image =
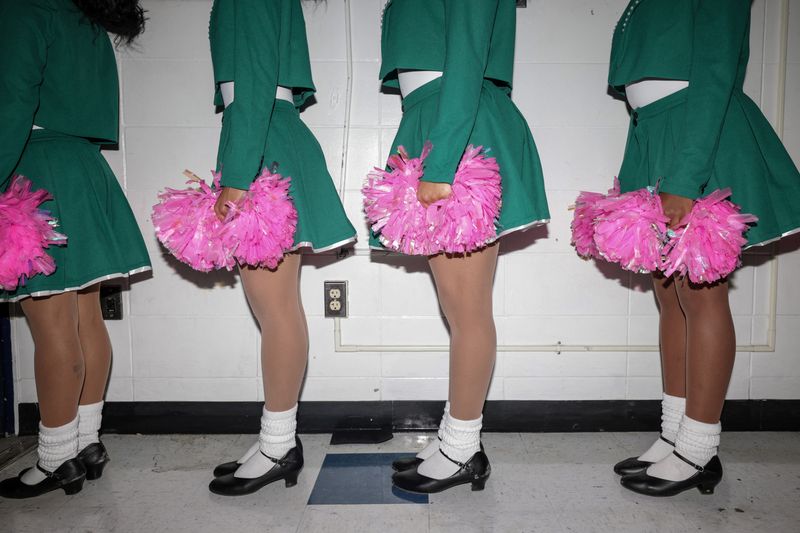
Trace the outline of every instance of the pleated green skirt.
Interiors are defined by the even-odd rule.
[[[505,91],[486,79],[483,86],[475,124],[468,143],[475,146],[483,146],[489,156],[496,158],[500,169],[502,190],[502,205],[499,219],[496,224],[496,234],[497,238],[512,232],[523,230],[549,221],[550,216],[545,192],[543,174],[538,152],[531,132],[525,119]],[[403,116],[392,147],[392,153],[396,153],[399,146],[403,146],[412,158],[419,156],[433,127],[437,112],[441,83],[441,78],[430,82],[415,90],[405,97],[403,103]],[[385,249],[372,231],[370,237],[370,248]]]
[[[724,122],[710,180],[704,189],[705,194],[728,187],[732,190],[732,201],[742,207],[742,212],[756,215],[760,219],[747,233],[748,247],[765,244],[800,230],[800,174],[780,140],[756,104],[742,92],[735,92]],[[631,122],[624,159],[619,177],[622,193],[656,184],[659,179],[666,176],[683,132],[687,91],[685,89],[637,110]]]
[[[282,100],[276,100],[263,156],[263,166],[271,171],[290,178],[290,194],[298,215],[298,221],[294,241],[293,249],[309,248],[314,252],[324,252],[356,241],[356,231],[347,217],[327,166],[321,147],[313,134],[300,118],[299,113],[292,103]],[[223,144],[228,139],[220,139]]]
[[[0,301],[16,301],[29,296],[44,296],[82,289],[104,280],[123,277],[150,269],[150,260],[138,225],[119,183],[100,152],[99,147],[85,139],[45,130],[34,130],[14,173],[24,176],[32,182],[34,189],[46,189],[54,199],[41,205],[58,221],[58,230],[69,238],[66,246],[50,246],[47,251],[55,259],[56,269],[50,276],[36,275],[14,291],[0,291]],[[4,191],[9,185],[9,180],[1,186]]]

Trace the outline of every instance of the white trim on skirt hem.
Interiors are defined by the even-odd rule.
[[[485,246],[489,246],[501,238],[511,233],[519,231],[525,231],[531,228],[549,223],[551,219],[540,219],[518,226],[504,230],[495,236],[495,238],[485,244]],[[370,250],[396,254],[401,255],[408,255],[388,248],[370,245]]]
[[[339,248],[357,241],[357,236],[353,236],[345,240],[320,248],[315,248],[312,242],[301,242],[293,246],[290,250],[291,253],[298,250],[301,248],[311,248],[313,253],[321,253]]]
[[[94,284],[112,279],[121,278],[127,278],[132,275],[134,275],[152,270],[152,266],[145,266],[130,271],[126,273],[118,273],[106,275],[99,278],[97,278],[77,287],[73,287],[57,290],[40,291],[36,292],[17,296],[13,298],[7,299],[0,297],[0,302],[6,302],[10,303],[17,302],[25,298],[32,297],[40,297],[82,290]]]
[[[800,227],[798,227],[769,240],[754,244],[749,244],[742,249],[746,250],[753,247],[761,246],[773,243],[781,239],[795,234],[800,233]]]

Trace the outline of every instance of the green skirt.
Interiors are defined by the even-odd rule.
[[[49,211],[58,223],[58,230],[69,238],[66,246],[50,246],[47,251],[55,259],[56,269],[50,276],[36,275],[14,291],[0,291],[0,301],[16,301],[29,296],[46,296],[63,292],[79,290],[108,279],[124,277],[151,269],[150,261],[140,230],[125,196],[114,174],[101,154],[98,146],[85,139],[45,130],[34,130],[14,173],[24,176],[32,182],[34,189],[46,189],[54,199],[42,204],[42,208]],[[4,191],[9,185],[10,179],[1,186]]]
[[[293,249],[309,248],[314,252],[321,252],[341,247],[356,240],[356,232],[346,215],[339,196],[329,173],[322,149],[313,134],[300,118],[298,111],[292,103],[282,100],[276,100],[263,156],[263,166],[284,177],[290,177],[290,194],[296,209],[298,217]],[[223,144],[228,139],[220,139]]]
[[[741,207],[742,212],[756,215],[760,219],[747,233],[748,247],[762,245],[800,230],[800,174],[780,140],[756,104],[742,92],[736,91],[733,96],[723,126],[715,159],[713,172],[705,189],[705,194],[728,187],[732,190],[731,200]],[[631,121],[624,159],[619,177],[622,193],[653,185],[668,172],[682,133],[685,116],[686,89],[636,110],[635,119]]]
[[[496,158],[500,169],[502,190],[502,205],[499,219],[496,224],[496,238],[540,224],[548,222],[550,217],[545,191],[542,168],[533,137],[525,119],[505,91],[486,79],[483,86],[475,124],[468,143],[475,146],[483,146],[489,156]],[[441,79],[437,79],[426,84],[407,95],[403,102],[403,116],[392,147],[392,153],[396,153],[399,146],[403,146],[412,157],[419,157],[433,127],[437,112]],[[370,237],[370,248],[385,249],[372,231]]]

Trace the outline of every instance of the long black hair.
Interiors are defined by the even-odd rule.
[[[145,11],[140,5],[139,0],[73,0],[74,4],[81,10],[91,23],[98,25],[107,31],[116,35],[116,42],[129,44],[144,31],[145,23]]]

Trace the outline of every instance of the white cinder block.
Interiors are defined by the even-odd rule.
[[[652,276],[645,274],[632,274],[632,287],[629,293],[630,314],[640,316],[653,316],[658,315],[658,308],[656,299],[653,288]]]
[[[406,317],[384,316],[380,323],[382,345],[394,346],[401,345],[425,346],[434,345],[440,346],[449,344],[449,336],[444,319],[439,317]]]
[[[214,83],[210,57],[208,61],[148,60],[123,60],[122,77],[124,105],[124,120],[126,125],[175,126],[218,126],[219,118],[214,114],[213,97]]]
[[[383,378],[381,381],[381,399],[398,401],[409,400],[446,400],[448,396],[448,379],[444,378],[429,378]]]
[[[532,353],[506,353],[499,355],[503,362],[502,367],[502,377],[555,377],[560,376],[583,377],[604,377],[625,376],[627,354],[623,352],[615,353],[603,352],[581,353],[565,353],[558,354],[536,352]]]
[[[646,346],[657,346],[659,342],[658,338],[659,326],[659,319],[657,315],[652,316],[631,316],[629,320],[628,341],[629,345]]]
[[[348,191],[353,191],[361,200],[361,191],[368,174],[372,172],[375,167],[382,167],[384,162],[380,158],[380,136],[374,128],[352,128],[349,133],[349,138],[347,160],[347,168],[346,187]]]
[[[257,378],[138,378],[134,380],[134,401],[257,401],[257,390],[262,388],[261,380]]]
[[[110,402],[128,402],[134,400],[133,387],[133,378],[116,378],[112,376],[109,382],[107,391],[105,401]]]
[[[302,2],[304,14],[309,51],[312,61],[344,61],[347,55],[346,36],[344,31],[337,31],[333,29],[345,28],[345,10],[343,0],[330,0],[326,2]]]
[[[141,3],[147,13],[146,31],[138,38],[135,45],[131,47],[121,47],[120,52],[123,58],[146,59],[206,60],[210,58],[210,47],[208,39],[208,29],[212,2],[208,0],[198,1],[148,0]]]
[[[166,187],[185,188],[188,178],[182,174],[185,169],[189,169],[208,183],[212,182],[212,171],[216,165],[217,146],[219,139],[219,127],[196,128],[192,127],[127,127],[126,132],[127,185],[129,190],[143,191],[162,190]],[[221,118],[217,117],[217,127]],[[153,203],[157,200],[154,196]]]
[[[381,338],[382,318],[373,316],[351,316],[345,319],[341,319],[341,337],[343,345],[377,345],[381,344]]]
[[[380,124],[384,126],[398,126],[402,117],[402,102],[398,89],[392,89],[382,88],[379,101],[380,107]]]
[[[627,318],[623,316],[568,316],[509,316],[497,320],[499,334],[504,344],[513,345],[553,345],[559,342],[563,345],[624,345],[626,341],[626,332]]]
[[[730,278],[730,287],[729,298],[731,310],[734,315],[752,315],[753,311],[754,299],[755,269],[752,267],[745,266],[737,270]]]
[[[397,353],[387,352],[381,354],[381,376],[388,378],[446,378],[449,374],[449,352],[431,352],[427,353],[411,352],[403,352]]]
[[[118,321],[104,321],[111,341],[112,351],[112,379],[132,376],[132,361],[131,342],[130,319],[129,314],[124,320]],[[123,310],[123,317],[130,308],[129,307]]]
[[[312,61],[312,70],[317,91],[315,95],[316,102],[308,106],[302,114],[304,122],[313,126],[343,126],[345,121],[345,113],[347,94],[347,76],[346,61]]]
[[[343,378],[307,377],[299,400],[304,401],[373,401],[381,399],[380,378]]]
[[[581,261],[572,254],[557,254],[515,255],[507,258],[507,280],[506,311],[512,315],[626,315],[628,308],[628,296],[626,286],[629,275],[614,265]]]
[[[33,339],[27,321],[23,318],[15,318],[12,322],[12,328],[13,334],[12,343],[12,347],[14,351],[16,372],[17,377],[23,379],[34,379],[34,353],[35,351]]]
[[[369,229],[363,214],[362,201],[360,191],[345,191],[345,199],[343,203],[346,215],[356,230],[357,234],[357,241],[354,248],[360,253],[368,254],[364,256],[369,258]],[[374,288],[370,290],[377,291],[380,289]]]
[[[627,376],[631,377],[661,377],[661,369],[660,352],[656,351],[650,352],[628,352],[627,362],[628,366]]]
[[[516,64],[514,76],[514,100],[530,124],[535,128],[542,127],[572,127],[576,126],[605,127],[622,127],[627,126],[629,119],[625,103],[607,94],[608,64]]]
[[[800,315],[800,287],[796,282],[797,272],[800,272],[800,249],[796,249],[789,253],[783,253],[778,258],[778,285],[779,289],[777,295],[777,311],[779,315]],[[796,237],[791,237],[786,241],[791,241],[793,244],[800,243],[800,239]]]
[[[797,399],[800,394],[800,377],[756,377],[751,378],[750,399]]]
[[[328,353],[311,349],[310,353],[307,372],[308,377],[334,378],[341,377],[376,377],[380,375],[381,356],[377,353]]]
[[[310,128],[319,143],[325,157],[327,168],[333,182],[334,187],[338,192],[342,187],[341,178],[342,174],[343,148],[343,139],[344,131],[342,127],[314,126]],[[305,121],[307,112],[301,115]],[[280,162],[278,168],[280,173]]]
[[[532,377],[516,378],[506,377],[504,381],[505,399],[510,400],[599,400],[622,399],[626,397],[626,377],[554,377]]]
[[[360,61],[353,64],[353,92],[351,116],[351,124],[357,126],[378,126],[380,122],[380,82],[378,78],[380,65],[378,61]],[[358,150],[358,146],[353,146],[354,150]]]
[[[750,395],[750,378],[751,354],[740,352],[737,353],[731,378],[726,397],[728,399],[747,399]]]
[[[785,377],[800,376],[800,316],[779,316],[776,325],[777,334],[775,352],[758,352],[752,354],[752,377]]]
[[[207,318],[155,317],[132,317],[134,362],[134,377],[139,378],[172,378],[176,379],[199,378],[234,378],[255,377],[257,361],[255,346],[256,329],[251,319],[221,317]]]
[[[37,394],[35,380],[31,378],[32,379],[25,378],[16,382],[16,401],[19,403],[28,403],[37,402]]]
[[[356,3],[350,2],[350,12],[352,28],[352,36],[353,56],[356,61],[379,61],[381,56],[380,44],[381,35],[382,12],[385,0],[360,0]]]
[[[440,313],[434,280],[425,257],[402,257],[394,255],[381,260],[375,267],[380,268],[380,308],[383,316],[438,317]]]
[[[627,380],[627,392],[626,399],[633,400],[658,400],[662,399],[663,390],[661,377],[629,377]]]
[[[518,10],[516,57],[516,62],[551,63],[606,63],[609,59],[614,26],[626,7],[626,2],[622,0],[599,2],[588,0],[562,0],[558,2],[541,2],[529,3],[528,8]]]

